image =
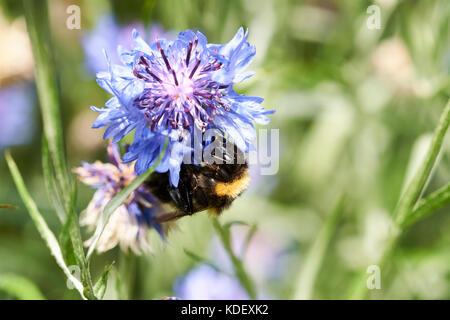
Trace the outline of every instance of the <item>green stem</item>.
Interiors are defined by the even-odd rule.
[[[221,241],[227,253],[230,258],[233,265],[235,274],[238,279],[243,287],[247,292],[251,300],[257,299],[257,296],[254,282],[245,270],[242,260],[240,259],[234,254],[231,243],[230,231],[229,228],[224,228],[220,223],[216,217],[212,219],[213,226]]]
[[[9,152],[6,152],[5,156],[8,166],[14,181],[19,194],[21,197],[38,231],[45,242],[56,261],[67,277],[73,284],[83,299],[87,298],[84,293],[85,289],[80,281],[74,277],[65,262],[62,251],[56,238],[46,223],[39,211],[36,204],[30,195],[26,187],[22,177],[16,164]]]
[[[445,135],[450,124],[450,100],[449,100],[440,119],[439,123],[436,129],[429,149],[424,160],[408,186],[405,192],[401,197],[396,209],[394,212],[394,220],[397,225],[402,225],[410,212],[413,210],[414,206],[419,199],[428,180],[430,179],[432,171],[435,165],[442,146]]]
[[[401,231],[392,225],[389,231],[389,235],[385,242],[382,257],[374,264],[379,266],[382,274],[385,274],[387,270],[386,266],[387,266],[391,259],[392,254],[399,240],[401,235]],[[367,287],[367,272],[362,272],[358,277],[354,287],[350,294],[349,299],[354,300],[361,300],[367,298],[369,291]]]
[[[406,227],[417,221],[442,206],[449,202],[448,186],[440,189],[421,201],[420,198],[425,188],[426,184],[431,177],[433,169],[437,162],[447,130],[450,124],[450,100],[449,100],[442,114],[438,125],[434,133],[430,147],[422,163],[399,201],[396,209],[393,215],[393,224],[391,228],[390,235],[386,242],[381,259],[376,263],[384,273],[385,267],[389,262],[393,252],[398,242]],[[358,281],[357,286],[351,296],[352,299],[363,299],[367,297],[368,291],[366,287],[366,282],[361,276],[361,281]]]
[[[119,258],[118,277],[117,282],[118,280],[117,288],[118,298],[121,300],[127,300],[132,299],[133,291],[137,268],[137,259],[136,255],[132,252],[125,252],[120,249]]]
[[[24,5],[26,21],[34,58],[36,83],[43,121],[43,128],[48,144],[50,155],[61,190],[69,190],[70,186],[68,173],[65,158],[59,99],[57,88],[56,73],[53,64],[52,50],[50,38],[50,33],[47,4],[47,0],[23,0]]]
[[[313,244],[306,258],[305,263],[301,271],[297,281],[297,285],[294,294],[294,299],[299,300],[307,300],[313,298],[313,291],[317,276],[321,268],[325,254],[336,228],[345,203],[345,197],[341,197],[334,209],[328,216],[324,225]]]
[[[43,159],[49,163],[44,163],[44,173],[47,185],[52,186],[54,190],[50,196],[54,201],[60,203],[55,208],[62,223],[68,224],[68,231],[77,263],[80,268],[86,297],[96,299],[88,265],[84,251],[78,223],[74,217],[69,217],[74,209],[74,202],[72,198],[73,190],[67,168],[64,149],[64,139],[62,127],[56,73],[53,63],[52,48],[50,38],[50,32],[47,0],[23,0],[28,33],[30,38],[34,58],[36,83],[42,116],[45,139],[43,143]]]

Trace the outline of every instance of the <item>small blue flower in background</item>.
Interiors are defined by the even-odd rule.
[[[163,227],[159,224],[151,223],[160,212],[159,204],[157,200],[144,186],[139,186],[130,196],[111,216],[99,241],[96,249],[100,253],[111,249],[118,244],[125,252],[129,247],[136,253],[150,250],[147,233],[150,228],[155,228],[163,237],[164,233]],[[79,180],[86,184],[91,186],[97,190],[87,208],[82,214],[80,224],[95,229],[101,217],[103,210],[109,201],[122,189],[135,179],[134,164],[127,164],[121,163],[119,151],[117,145],[110,143],[108,147],[108,154],[110,163],[103,163],[99,161],[92,163],[83,163],[82,167],[76,168],[72,170],[78,175]],[[88,240],[86,244],[89,245],[91,240]]]
[[[263,285],[269,282],[278,280],[278,276],[286,269],[288,260],[288,249],[291,244],[279,235],[269,233],[269,232],[260,230],[256,231],[247,247],[245,252],[243,252],[244,245],[248,232],[248,227],[244,226],[236,226],[231,229],[232,247],[235,254],[243,260],[246,270],[255,282],[259,292],[263,295],[259,298],[269,298],[265,292]],[[216,236],[212,241],[211,250],[211,259],[226,272],[232,274],[233,272],[233,266],[226,251],[219,240]]]
[[[203,264],[198,267],[190,271],[186,276],[175,283],[175,294],[182,299],[187,300],[248,300],[249,298],[246,292],[235,278],[215,270],[210,266]]]
[[[257,231],[248,245],[245,255],[242,251],[247,238],[248,228],[236,226],[232,230],[232,243],[235,254],[243,259],[246,270],[254,281],[259,293],[258,299],[272,299],[273,297],[268,291],[264,284],[271,283],[280,283],[280,276],[284,274],[289,262],[288,247],[288,243],[280,237],[275,237],[267,232]],[[174,286],[174,294],[182,299],[207,299],[211,300],[222,299],[249,299],[248,295],[237,279],[232,276],[234,271],[232,263],[229,258],[219,239],[214,238],[210,250],[211,261],[222,270],[220,272],[215,270],[209,265],[203,263],[191,270],[185,275],[177,280]]]
[[[94,29],[83,35],[81,40],[86,58],[86,65],[89,70],[95,74],[96,72],[109,69],[103,54],[103,50],[107,51],[112,62],[118,64],[120,61],[117,51],[118,46],[121,45],[127,48],[131,48],[134,43],[130,35],[133,29],[137,30],[143,35],[145,39],[151,42],[158,38],[172,39],[176,37],[170,32],[166,32],[159,24],[153,24],[146,29],[141,23],[136,23],[126,26],[122,26],[117,23],[113,15],[106,14],[98,18]]]
[[[24,84],[14,85],[0,89],[0,150],[10,146],[26,144],[31,141],[34,127],[33,105],[33,93],[30,85]]]
[[[178,297],[174,296],[169,296],[161,298],[161,300],[182,300]]]
[[[114,64],[111,57],[107,54],[108,72],[97,72],[97,82],[104,89],[113,95],[103,109],[91,107],[100,114],[92,127],[97,128],[108,127],[103,135],[105,139],[112,138],[115,143],[135,129],[134,141],[122,159],[126,162],[136,161],[135,169],[137,174],[142,174],[155,163],[167,144],[164,156],[155,170],[159,172],[170,171],[170,181],[173,186],[178,186],[180,166],[185,155],[192,152],[192,148],[204,148],[202,144],[193,146],[187,142],[188,137],[194,136],[194,130],[218,129],[242,151],[247,152],[256,136],[254,123],[266,124],[270,121],[267,115],[273,113],[261,107],[262,98],[240,95],[234,91],[233,84],[240,82],[253,74],[244,71],[255,56],[255,48],[248,43],[247,35],[241,27],[232,40],[224,45],[208,44],[205,36],[201,33],[188,30],[179,34],[177,39],[172,41],[161,39],[148,44],[135,29],[133,35],[135,46],[131,51],[119,46],[120,59],[124,65]]]

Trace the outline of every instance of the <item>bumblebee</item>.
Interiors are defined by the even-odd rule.
[[[168,222],[189,215],[206,210],[214,214],[218,215],[230,206],[234,200],[239,196],[248,188],[250,181],[247,162],[239,163],[237,162],[239,150],[234,146],[234,157],[232,158],[226,148],[222,148],[222,154],[221,158],[223,163],[211,163],[203,162],[198,165],[192,164],[182,164],[180,170],[180,179],[177,187],[171,186],[169,182],[169,172],[160,173],[156,172],[152,173],[146,183],[150,191],[162,202],[171,205],[176,211],[163,214],[153,221],[155,223]]]

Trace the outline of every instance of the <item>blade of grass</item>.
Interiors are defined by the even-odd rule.
[[[75,212],[76,189],[77,188],[73,187],[70,202],[69,208],[69,212],[67,216],[67,220],[65,225],[66,229],[63,228],[63,232],[68,232],[69,238],[71,242],[71,246],[68,247],[72,249],[71,254],[75,257],[77,264],[80,268],[81,274],[81,279],[84,286],[87,290],[85,290],[85,294],[88,299],[96,299],[96,295],[94,293],[94,288],[91,277],[89,269],[89,264],[86,258],[85,254],[79,226],[77,216]]]
[[[61,193],[57,191],[57,187],[55,184],[55,180],[52,175],[52,167],[48,148],[48,144],[44,136],[42,139],[42,163],[44,176],[44,180],[46,187],[47,191],[47,195],[56,211],[58,217],[63,224],[66,214],[62,199],[61,198]]]
[[[81,270],[82,280],[86,288],[86,296],[91,299],[95,298],[87,260],[85,256],[78,223],[74,216],[74,207],[73,190],[67,168],[64,149],[64,142],[55,69],[53,65],[52,48],[50,38],[50,31],[48,13],[48,4],[46,0],[23,0],[28,33],[31,42],[35,65],[35,76],[43,122],[44,133],[43,154],[44,176],[49,189],[50,197],[55,206],[58,216],[63,223],[67,220],[68,228],[64,230],[69,233],[72,244],[73,253]],[[66,218],[72,215],[69,219]]]
[[[432,171],[437,161],[438,156],[442,148],[442,145],[447,131],[450,124],[450,100],[449,100],[442,114],[438,125],[435,130],[431,144],[424,160],[409,184],[405,192],[401,197],[396,209],[394,212],[394,220],[397,225],[402,225],[406,219],[408,214],[413,210],[414,206],[420,197],[428,180],[430,179]]]
[[[300,272],[297,282],[296,289],[295,288],[293,299],[298,300],[307,300],[313,298],[313,292],[315,283],[323,262],[324,257],[332,237],[335,232],[340,216],[343,211],[345,203],[345,197],[342,196],[333,210],[328,216],[320,232],[317,236],[305,259],[305,263]]]
[[[428,210],[435,210],[446,202],[447,193],[445,187],[438,190],[436,194],[433,194],[421,201],[420,198],[436,164],[450,123],[450,99],[446,105],[434,132],[431,144],[424,159],[419,168],[406,189],[405,193],[401,196],[393,215],[394,222],[389,231],[389,236],[384,247],[382,256],[375,264],[384,270],[389,261],[402,234],[406,227],[419,220],[419,214],[421,219],[432,212]],[[366,274],[361,273],[360,277],[361,281],[358,281],[350,294],[351,299],[362,299],[366,297],[368,293],[364,279]]]
[[[52,175],[51,165],[49,157],[47,142],[44,136],[42,143],[42,158],[45,184],[46,184],[49,197],[57,211],[62,211],[57,215],[61,216],[62,221],[65,221],[59,238],[65,260],[75,263],[79,266],[81,274],[81,279],[83,284],[87,289],[85,295],[90,299],[95,299],[93,284],[89,270],[89,266],[85,254],[82,240],[75,210],[76,192],[76,182],[69,190],[65,190],[66,193],[70,192],[70,197],[68,203],[64,203],[65,199],[63,199],[59,196],[57,196],[63,192],[58,192],[57,187],[54,183],[55,179]]]
[[[56,73],[53,66],[53,61],[49,30],[47,0],[23,0],[28,33],[30,38],[34,58],[36,83],[43,121],[43,129],[48,142],[48,148],[57,179],[55,183],[59,185],[61,190],[70,190],[69,178],[65,160],[63,136],[61,120],[59,100],[57,88]],[[70,197],[67,194],[66,200]]]
[[[34,223],[41,236],[49,248],[57,263],[80,294],[83,299],[86,299],[84,293],[84,288],[80,281],[74,277],[68,268],[64,260],[62,252],[57,240],[53,233],[49,228],[30,195],[24,183],[23,179],[15,162],[9,152],[6,152],[5,157],[10,171],[18,191]]]
[[[59,235],[59,241],[65,260],[69,265],[73,265],[78,264],[77,257],[76,259],[75,253],[70,235],[71,220],[75,212],[74,210],[71,210],[67,216],[66,221],[63,225],[61,231]]]

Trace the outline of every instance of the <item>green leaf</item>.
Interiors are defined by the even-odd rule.
[[[61,249],[56,238],[53,233],[49,228],[39,211],[34,201],[31,197],[24,183],[23,179],[15,162],[9,152],[5,152],[5,156],[8,166],[17,189],[38,231],[53,255],[57,263],[80,294],[83,299],[85,299],[84,290],[83,286],[79,280],[74,277],[65,263]]]
[[[109,265],[105,266],[105,268],[101,276],[94,286],[94,292],[97,298],[99,299],[103,299],[105,293],[107,288],[107,283],[109,274],[114,262]]]
[[[76,256],[74,248],[72,244],[71,234],[70,232],[72,225],[72,220],[76,210],[70,210],[68,215],[59,235],[59,242],[66,262],[70,265],[78,264],[78,260]],[[75,199],[75,192],[72,192],[72,196],[73,202]]]
[[[401,227],[405,228],[413,224],[442,208],[450,203],[450,183],[445,186],[432,193],[423,199],[420,200],[417,205],[413,212],[407,217]]]
[[[156,167],[159,162],[159,159],[157,164],[156,164],[141,175],[137,177],[127,186],[119,192],[109,201],[104,210],[102,214],[101,219],[97,227],[93,236],[93,240],[88,250],[87,259],[89,260],[93,253],[96,247],[102,233],[112,213],[124,203],[127,199],[150,175],[153,171],[153,168]]]
[[[89,270],[89,265],[86,258],[83,246],[83,242],[81,236],[75,206],[77,190],[75,182],[70,189],[58,192],[58,186],[54,184],[55,179],[52,174],[51,169],[51,164],[49,160],[47,142],[43,137],[42,146],[42,159],[44,171],[44,178],[47,186],[47,190],[50,198],[57,211],[61,211],[58,215],[64,223],[59,238],[64,258],[69,265],[76,264],[80,267],[81,279],[84,286],[88,289],[85,294],[90,299],[95,299],[92,281]],[[64,192],[70,194],[68,201],[58,196]]]
[[[81,279],[84,286],[87,290],[85,290],[85,295],[90,299],[96,299],[96,296],[94,292],[94,288],[91,277],[89,269],[89,264],[85,255],[84,249],[79,226],[78,221],[78,217],[75,213],[75,200],[76,188],[73,188],[73,193],[71,197],[71,204],[69,209],[69,213],[67,217],[67,229],[69,233],[73,251],[73,254],[81,271]]]
[[[32,47],[35,67],[35,76],[37,89],[43,121],[43,128],[48,144],[49,155],[55,171],[56,179],[55,184],[59,186],[58,190],[63,190],[62,196],[68,201],[69,195],[64,191],[69,190],[69,178],[65,160],[64,145],[64,138],[62,128],[60,111],[59,98],[57,89],[56,72],[53,66],[52,48],[50,38],[50,33],[47,4],[47,0],[24,0],[24,6],[27,28]]]
[[[45,300],[45,298],[37,286],[33,282],[26,278],[15,274],[0,274],[0,291],[3,291],[12,296],[20,300]]]
[[[61,191],[59,193],[55,182],[56,180],[53,176],[51,160],[50,159],[47,141],[44,136],[42,139],[42,162],[44,177],[44,181],[46,186],[47,192],[48,197],[56,211],[58,217],[61,222],[64,222],[66,214],[64,206],[64,202],[61,198]]]
[[[447,131],[450,124],[450,100],[449,100],[442,114],[438,125],[435,130],[430,146],[424,160],[409,184],[405,192],[401,197],[394,214],[394,221],[399,226],[404,224],[408,216],[412,211],[416,203],[419,199],[424,190],[425,186],[431,175],[433,169],[436,164]]]
[[[441,151],[443,142],[450,123],[450,100],[448,100],[434,133],[430,146],[424,159],[416,173],[408,185],[403,195],[401,196],[393,215],[394,222],[389,231],[389,235],[385,242],[381,257],[377,263],[383,271],[384,266],[390,261],[393,253],[405,227],[416,221],[419,216],[424,216],[430,213],[430,209],[435,210],[446,201],[446,192],[445,187],[421,201],[420,198],[438,160],[438,156]],[[362,271],[355,286],[352,289],[350,299],[363,299],[367,297],[368,292],[365,281],[361,280],[366,276]]]

